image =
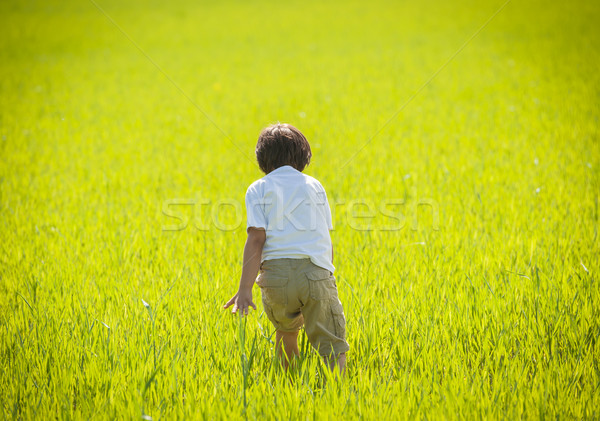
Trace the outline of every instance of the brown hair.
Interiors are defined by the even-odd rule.
[[[304,135],[295,127],[289,124],[278,123],[269,126],[261,131],[256,147],[256,155],[259,167],[266,174],[284,165],[289,165],[301,172],[309,163],[312,155],[310,146]]]

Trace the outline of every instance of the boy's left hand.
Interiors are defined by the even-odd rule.
[[[241,315],[248,315],[250,306],[256,310],[256,306],[252,300],[252,290],[238,290],[238,292],[223,306],[224,310],[233,305],[231,312],[235,313],[239,310]]]

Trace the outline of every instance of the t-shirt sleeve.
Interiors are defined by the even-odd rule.
[[[328,201],[327,198],[326,193],[325,196],[325,205],[326,219],[327,225],[329,230],[333,230],[332,218],[330,206]]]
[[[247,216],[247,228],[253,227],[266,229],[267,225],[264,209],[264,201],[260,193],[255,185],[251,185],[246,192],[245,201]]]
[[[318,194],[320,200],[323,205],[323,211],[325,219],[325,221],[329,230],[333,230],[332,219],[331,211],[330,207],[325,190],[322,185],[319,184],[319,190]]]

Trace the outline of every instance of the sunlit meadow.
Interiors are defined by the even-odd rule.
[[[52,0],[48,1],[2,1],[0,7],[0,412],[5,419],[431,419],[600,418],[599,209],[600,4],[592,1],[501,1],[243,2]],[[263,312],[258,287],[253,290],[258,309],[244,320],[220,309],[237,289],[245,232],[244,194],[249,183],[262,176],[252,154],[260,128],[277,121],[293,123],[307,135],[314,157],[306,172],[320,180],[328,192],[334,218],[335,273],[346,316],[350,348],[346,378],[334,380],[301,335],[302,356],[297,370],[285,374],[275,359],[273,329]]]

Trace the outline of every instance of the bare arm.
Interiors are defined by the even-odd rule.
[[[266,233],[264,229],[252,228],[251,226],[248,230],[248,236],[244,247],[244,251],[242,271],[238,291],[224,306],[225,309],[233,305],[232,313],[236,313],[239,309],[242,315],[247,315],[249,311],[249,307],[253,307],[256,311],[256,307],[252,300],[252,289],[260,266],[262,251],[266,238]]]

